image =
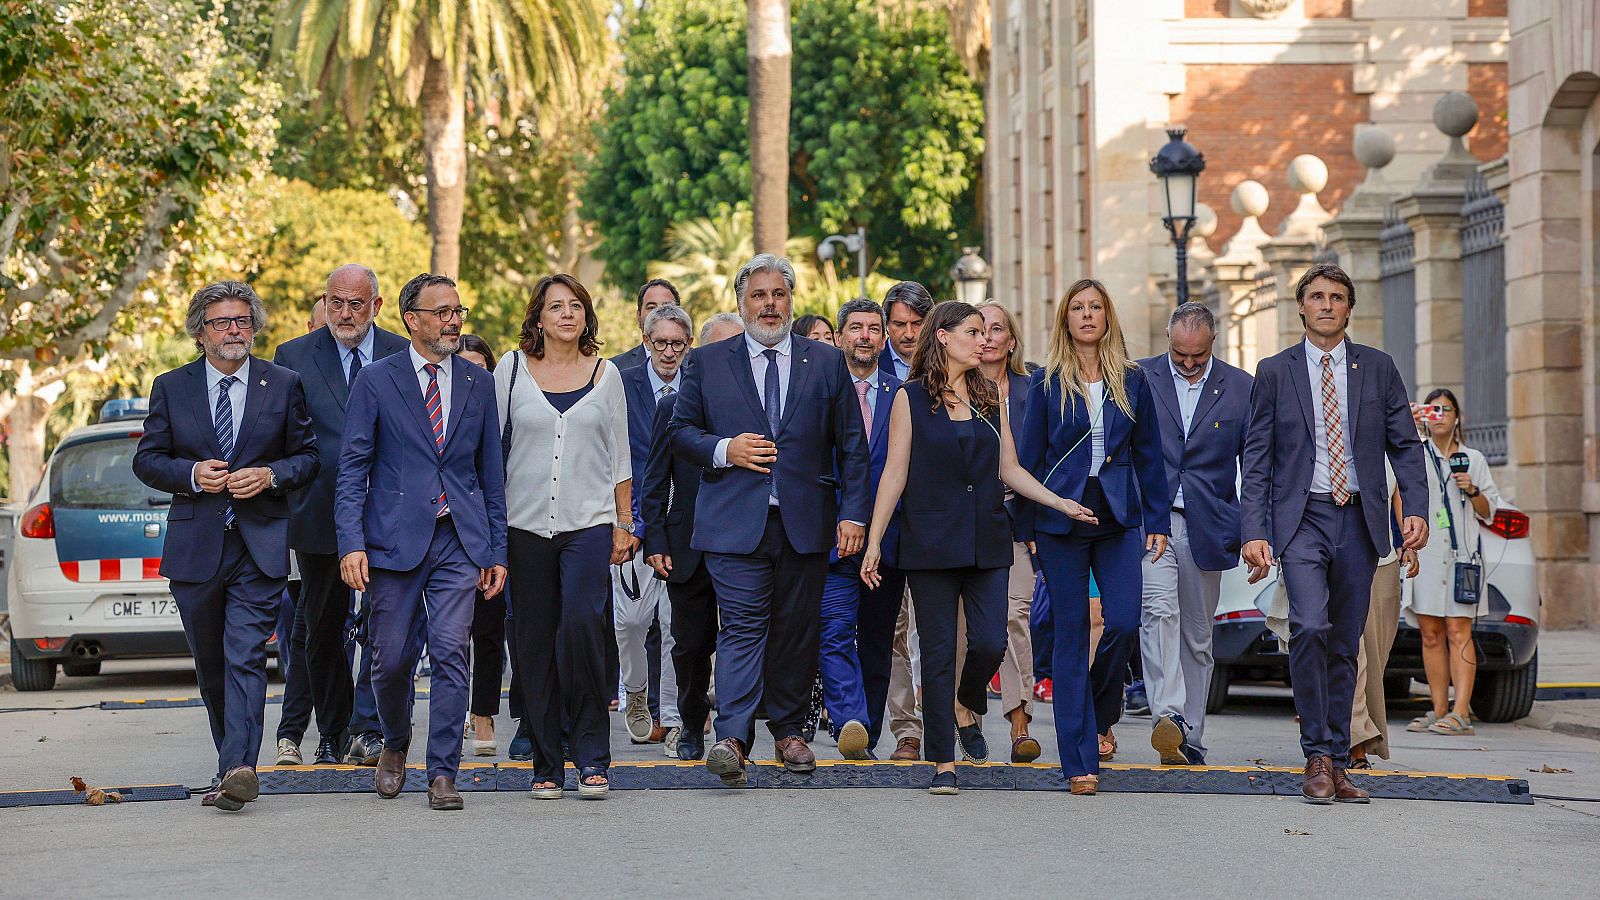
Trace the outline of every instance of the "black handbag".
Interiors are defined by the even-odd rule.
[[[1470,562],[1455,560],[1453,564],[1452,598],[1458,604],[1477,606],[1482,597],[1481,535],[1476,549]],[[1450,481],[1446,478],[1438,455],[1430,445],[1428,453],[1441,487],[1441,496],[1444,502],[1453,561],[1457,555],[1458,543],[1448,488]]]
[[[501,443],[503,467],[508,465],[513,433],[511,406],[512,393],[517,379],[518,371],[522,366],[520,359],[520,352],[514,351],[512,355],[513,359],[513,365],[510,383],[508,389],[506,417],[502,432]]]

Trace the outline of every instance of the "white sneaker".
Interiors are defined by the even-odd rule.
[[[679,743],[682,731],[681,726],[672,726],[669,730],[664,741],[664,753],[667,758],[676,759],[680,759],[679,747]]]
[[[626,726],[632,742],[638,744],[649,742],[654,726],[648,705],[646,692],[627,692],[624,713]]]
[[[276,765],[282,766],[287,765],[292,765],[296,766],[303,765],[303,757],[300,749],[294,741],[286,738],[278,740]]]

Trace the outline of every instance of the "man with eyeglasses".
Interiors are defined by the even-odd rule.
[[[613,568],[613,611],[624,699],[623,713],[631,741],[636,744],[665,742],[665,755],[677,759],[682,721],[678,712],[675,670],[671,662],[674,644],[671,632],[671,604],[667,601],[666,581],[657,577],[640,553],[630,562]],[[642,475],[648,466],[656,406],[679,390],[679,367],[692,342],[693,326],[688,313],[674,303],[656,307],[644,320],[645,345],[652,351],[646,363],[624,371],[622,377],[628,410],[632,471]],[[635,535],[643,539],[645,527],[640,511],[642,491],[635,491],[633,501]],[[660,636],[658,645],[651,649],[648,638],[654,624]],[[652,681],[659,681],[658,696],[654,704],[648,696]]]
[[[249,354],[256,334],[266,326],[266,311],[253,289],[240,281],[209,284],[192,297],[184,324],[203,357],[155,379],[149,412],[133,463],[134,475],[151,488],[173,494],[159,573],[169,581],[193,658],[218,757],[217,778],[201,805],[234,812],[257,798],[259,786],[255,769],[263,736],[266,689],[266,645],[273,632],[289,571],[288,492],[311,482],[320,468],[316,439],[298,374]]]
[[[363,370],[353,382],[336,486],[335,515],[341,577],[351,589],[369,593],[368,639],[373,653],[373,683],[384,742],[375,773],[375,791],[386,800],[400,795],[412,733],[412,674],[421,652],[420,625],[425,625],[432,670],[426,752],[429,809],[462,810],[463,800],[455,785],[462,748],[462,725],[468,710],[470,627],[479,590],[489,600],[504,588],[507,569],[507,523],[500,427],[493,378],[476,365],[455,357],[466,315],[452,278],[426,273],[409,280],[398,296],[404,325],[412,337],[410,347]]]
[[[646,320],[653,311],[662,306],[680,306],[680,296],[676,287],[668,279],[656,278],[643,283],[636,293],[636,316],[643,342],[609,359],[622,372],[642,365],[651,358]]]
[[[321,765],[344,763],[373,766],[383,746],[369,679],[370,653],[364,645],[361,650],[362,689],[358,694],[346,648],[352,595],[339,573],[334,513],[337,450],[342,444],[351,384],[364,367],[407,348],[409,341],[374,324],[383,303],[374,271],[352,262],[331,272],[319,303],[326,325],[280,345],[273,361],[300,374],[317,439],[329,458],[315,481],[290,495],[289,541],[296,556],[302,579],[300,600],[306,632],[305,666],[311,680],[313,701],[320,739],[313,763]]]

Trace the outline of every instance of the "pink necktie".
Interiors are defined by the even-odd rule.
[[[871,385],[864,381],[856,381],[854,385],[860,405],[866,430],[869,434],[872,430],[873,418],[872,409],[866,395]]]

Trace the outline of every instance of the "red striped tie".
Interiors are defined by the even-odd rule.
[[[423,365],[429,377],[424,399],[435,441],[436,453],[442,456],[444,439],[444,419],[442,409],[442,400],[438,389],[437,376],[440,366],[432,363]],[[442,491],[438,498],[439,511],[436,516],[442,516],[448,513],[447,498],[446,493]]]
[[[1350,497],[1348,486],[1340,409],[1333,369],[1333,356],[1325,353],[1322,358],[1321,388],[1330,472],[1331,493],[1335,504],[1342,506],[1348,502]]]

